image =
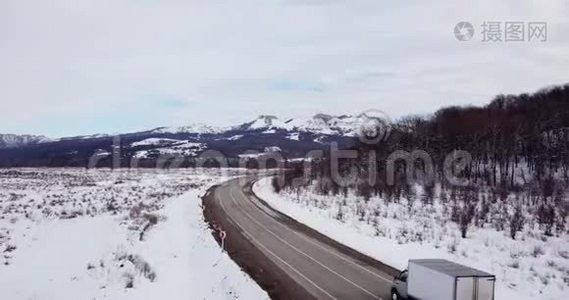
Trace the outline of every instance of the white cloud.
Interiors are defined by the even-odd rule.
[[[367,1],[213,1],[155,1],[151,0],[53,1],[5,0],[0,3],[0,65],[1,132],[42,133],[54,136],[145,129],[161,125],[180,125],[197,121],[223,125],[246,121],[262,113],[290,116],[308,116],[318,112],[355,113],[370,108],[382,109],[395,117],[411,113],[428,113],[443,105],[455,104],[484,103],[497,93],[520,93],[567,81],[569,43],[566,1],[511,0],[505,1],[407,1],[403,2]],[[548,21],[549,42],[485,44],[476,36],[471,42],[457,42],[452,34],[454,25],[461,20],[471,21],[479,31],[481,22],[495,20]],[[186,102],[173,109],[172,102]]]

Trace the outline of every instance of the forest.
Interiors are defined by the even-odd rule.
[[[460,225],[463,237],[472,223],[479,226],[489,223],[498,230],[508,230],[513,240],[526,222],[533,222],[548,236],[566,232],[569,209],[567,194],[569,183],[569,84],[540,90],[531,94],[509,95],[498,95],[485,106],[445,107],[428,116],[410,116],[402,118],[390,124],[390,135],[384,140],[374,144],[360,142],[353,150],[358,152],[357,158],[340,160],[336,171],[329,155],[311,162],[311,172],[307,173],[305,166],[298,165],[284,175],[284,182],[273,181],[274,190],[298,190],[313,187],[318,194],[348,196],[351,192],[366,199],[376,196],[389,201],[398,202],[405,198],[408,203],[417,199],[427,205],[437,199],[447,208],[452,220]],[[449,155],[457,151],[467,154],[458,171],[465,184],[457,184],[446,177],[445,168],[456,168],[446,164]],[[420,153],[425,154],[394,160],[394,170],[388,169],[394,153]],[[340,183],[333,177],[335,171],[350,179],[347,183]],[[370,181],[370,172],[376,179]]]

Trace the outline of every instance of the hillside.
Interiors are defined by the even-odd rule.
[[[135,158],[137,166],[154,167],[159,159],[183,161],[178,166],[195,165],[198,156],[208,150],[223,155],[230,166],[237,166],[240,155],[247,153],[259,153],[274,152],[275,148],[282,157],[292,159],[302,157],[311,150],[325,150],[330,142],[336,142],[343,148],[354,146],[354,137],[358,125],[365,116],[350,117],[344,116],[337,117],[318,115],[308,120],[290,120],[282,121],[273,116],[261,116],[254,120],[235,126],[220,128],[199,124],[180,127],[160,127],[146,131],[116,135],[99,134],[86,136],[60,138],[49,141],[12,143],[10,147],[0,147],[0,167],[62,167],[66,166],[81,167],[108,167],[112,165],[113,152],[120,158],[120,166],[131,166]]]

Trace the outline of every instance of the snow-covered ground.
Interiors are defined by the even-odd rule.
[[[269,298],[226,254],[222,254],[203,219],[200,197],[209,186],[229,178],[207,170],[180,170],[170,171],[148,170],[95,171],[78,169],[19,169],[0,171],[0,291],[2,299],[256,299]]]
[[[163,145],[165,146],[178,143],[182,143],[186,141],[181,140],[166,138],[149,138],[141,141],[135,142],[131,144],[131,147],[148,146],[159,146]]]
[[[148,150],[142,150],[136,151],[134,157],[141,159],[143,158],[147,158],[152,155],[156,156],[165,155],[194,156],[206,149],[206,144],[200,143],[192,142],[184,140],[180,140],[157,138],[150,138],[134,143],[130,146],[136,147],[145,146],[159,146],[161,147]]]
[[[497,278],[496,287],[496,299],[567,299],[569,291],[569,237],[566,233],[555,237],[546,237],[534,226],[527,224],[514,241],[505,231],[497,231],[489,226],[481,228],[471,226],[465,239],[461,238],[461,234],[457,224],[450,221],[450,213],[444,210],[438,201],[428,205],[415,200],[411,207],[404,200],[398,203],[388,202],[376,197],[366,201],[362,198],[352,195],[344,196],[323,196],[306,190],[274,192],[270,178],[263,178],[254,185],[254,192],[276,209],[336,240],[398,269],[405,269],[409,259],[418,258],[444,258],[495,274]]]

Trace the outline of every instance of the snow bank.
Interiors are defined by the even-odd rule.
[[[218,245],[212,237],[207,224],[203,221],[202,212],[199,206],[201,202],[198,191],[192,191],[171,201],[163,211],[167,221],[151,231],[147,241],[131,251],[146,259],[149,265],[156,268],[156,281],[141,280],[137,288],[128,290],[123,294],[119,289],[118,298],[123,299],[252,299],[267,299],[265,292],[236,265],[226,253],[222,254]]]

